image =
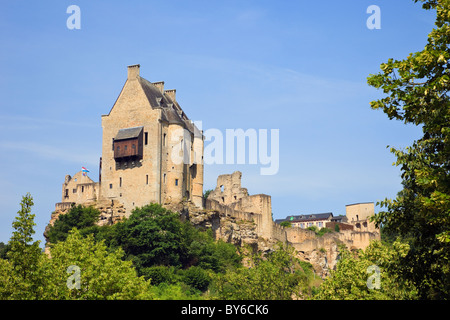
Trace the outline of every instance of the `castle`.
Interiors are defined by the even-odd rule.
[[[62,201],[55,206],[62,209],[73,203],[82,204],[94,201],[110,201],[122,203],[126,215],[130,214],[133,208],[143,206],[152,202],[162,204],[168,202],[179,202],[184,199],[190,200],[197,206],[202,207],[203,187],[203,134],[187,116],[176,100],[176,90],[164,90],[164,82],[150,82],[140,76],[140,65],[128,66],[127,79],[117,99],[108,114],[102,116],[102,155],[99,166],[99,181],[95,182],[80,171],[72,177],[67,174],[62,189],[63,194]]]
[[[99,225],[110,224],[130,215],[133,208],[152,203],[158,203],[172,210],[178,211],[195,224],[212,228],[216,238],[237,244],[257,245],[259,249],[268,249],[277,241],[292,245],[303,259],[310,261],[321,260],[325,271],[337,262],[338,243],[342,243],[351,248],[365,248],[371,240],[381,239],[379,231],[369,219],[374,213],[374,203],[360,203],[346,206],[346,216],[334,217],[331,213],[311,215],[291,216],[273,222],[270,196],[265,194],[249,195],[247,189],[241,187],[242,173],[238,171],[218,176],[216,188],[203,200],[203,134],[187,116],[176,100],[175,90],[164,90],[164,82],[150,82],[140,76],[140,65],[128,66],[127,79],[109,114],[102,116],[102,154],[99,165],[99,181],[95,182],[82,170],[73,176],[67,175],[62,186],[62,201],[56,204],[49,225],[53,224],[60,214],[66,213],[73,204],[93,205],[101,211]],[[306,228],[313,225],[335,229],[337,224],[340,230],[317,238],[315,232]],[[291,221],[291,227],[280,226],[281,221]]]

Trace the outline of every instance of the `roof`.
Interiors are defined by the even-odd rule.
[[[123,129],[120,129],[118,133],[114,139],[116,141],[130,139],[137,138],[143,129],[143,127],[141,126],[139,127],[135,127]]]
[[[199,135],[199,130],[195,127],[175,100],[172,100],[170,96],[164,92],[162,93],[158,87],[153,83],[141,77],[138,77],[139,81],[144,92],[152,108],[157,108],[161,109],[161,116],[163,121],[166,121],[170,124],[178,124],[182,126],[197,136]],[[167,91],[173,91],[172,89]]]
[[[310,214],[296,215],[288,216],[284,219],[278,219],[274,222],[279,223],[283,221],[296,222],[303,222],[321,220],[326,220],[333,216],[334,215],[330,212],[328,213]]]

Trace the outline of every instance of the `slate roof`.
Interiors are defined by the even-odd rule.
[[[143,127],[141,126],[139,127],[135,127],[123,129],[120,129],[118,133],[114,139],[116,141],[130,139],[137,138],[143,129]]]
[[[163,121],[166,121],[170,124],[178,124],[182,126],[188,130],[196,136],[201,136],[201,133],[189,119],[176,101],[174,101],[170,98],[168,94],[161,93],[161,92],[157,87],[147,80],[139,76],[139,81],[148,100],[152,108],[159,108],[163,111],[161,113]]]
[[[280,223],[284,221],[295,222],[304,222],[322,220],[327,220],[331,217],[333,217],[333,215],[330,211],[329,213],[321,213],[297,215],[288,216],[284,219],[279,219],[275,220],[276,223]]]

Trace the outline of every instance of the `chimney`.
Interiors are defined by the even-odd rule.
[[[176,89],[168,89],[170,90],[165,90],[164,92],[174,103],[176,100]]]
[[[132,65],[128,66],[128,80],[132,80],[137,78],[138,76],[139,78],[139,71],[140,65],[138,64],[134,65]]]
[[[164,81],[159,81],[161,82],[153,82],[152,84],[158,88],[161,93],[161,95],[164,91]]]

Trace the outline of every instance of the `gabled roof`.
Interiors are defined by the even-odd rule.
[[[139,76],[138,79],[145,94],[152,108],[159,108],[163,111],[161,113],[163,121],[166,121],[170,124],[178,124],[182,126],[188,130],[192,133],[197,135],[199,131],[192,123],[188,118],[177,102],[171,99],[169,95],[161,92],[156,86],[147,80]]]
[[[153,83],[137,75],[137,79],[152,109],[161,109],[161,120],[169,123],[170,124],[178,124],[180,125],[192,133],[196,137],[202,137],[203,135],[201,131],[188,118],[175,99],[170,98],[176,90],[161,90],[160,84],[164,82],[157,82]],[[110,114],[120,96],[120,93],[108,114]],[[121,94],[123,92],[126,82],[122,88]]]
[[[139,135],[143,129],[143,127],[141,126],[139,127],[135,127],[123,129],[120,129],[118,133],[114,139],[116,141],[130,139],[138,138]]]

